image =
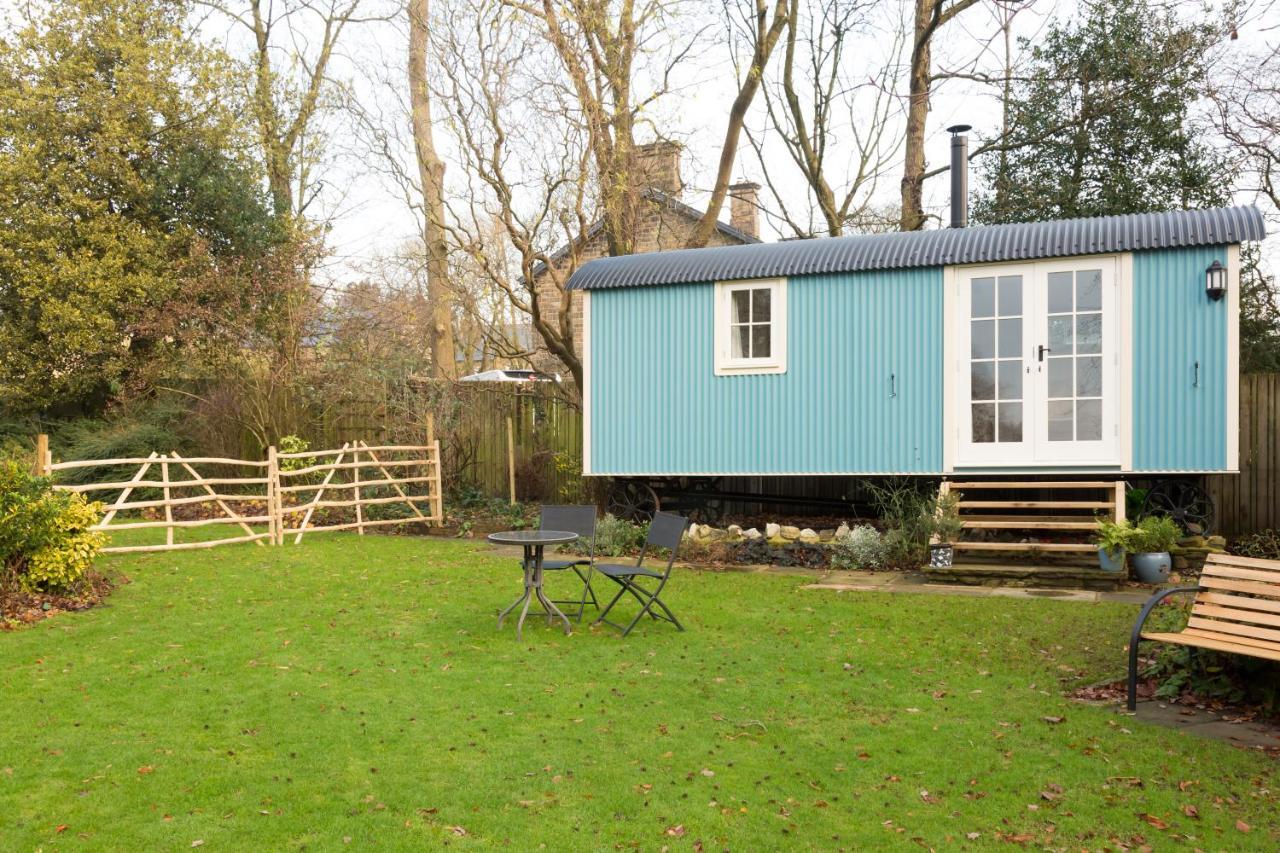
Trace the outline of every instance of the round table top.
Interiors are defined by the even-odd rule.
[[[487,539],[493,543],[529,546],[562,544],[571,542],[579,538],[578,534],[566,531],[542,530],[526,530],[522,531],[510,531],[496,532],[488,535]]]

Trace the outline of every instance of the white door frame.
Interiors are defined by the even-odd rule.
[[[1093,467],[1117,468],[1124,472],[1132,469],[1132,254],[1122,253],[999,264],[945,267],[943,271],[944,311],[943,348],[947,366],[944,370],[943,469],[947,473],[960,469],[1011,469]],[[1113,320],[1104,319],[1104,343],[1109,332],[1112,343],[1104,376],[1105,421],[1113,423],[1114,439],[1102,454],[1069,453],[1051,458],[1043,452],[1012,458],[997,451],[974,454],[968,440],[970,411],[969,404],[968,294],[963,289],[971,278],[1020,272],[1024,275],[1024,321],[1024,362],[1036,367],[1035,350],[1046,334],[1038,325],[1045,322],[1044,297],[1044,278],[1049,271],[1096,267],[1101,265],[1111,277],[1110,300],[1103,309]],[[1043,413],[1044,380],[1030,377],[1032,392],[1024,388],[1024,400],[1042,399],[1034,408],[1024,402],[1024,442],[1035,437]],[[979,445],[984,449],[1000,445]],[[1022,446],[1005,444],[1005,448]]]

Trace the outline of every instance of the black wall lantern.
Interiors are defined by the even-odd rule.
[[[1211,300],[1218,301],[1225,295],[1227,288],[1227,270],[1216,258],[1206,271],[1206,293]]]

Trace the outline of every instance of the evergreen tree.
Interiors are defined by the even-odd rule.
[[[0,407],[11,412],[81,407],[104,398],[130,370],[162,349],[142,331],[158,308],[222,263],[261,255],[280,239],[258,172],[243,154],[248,140],[233,109],[237,70],[224,55],[197,42],[185,29],[185,4],[155,0],[65,0],[61,2],[23,4],[17,29],[0,43]]]
[[[982,172],[987,188],[975,201],[974,219],[985,224],[1121,214],[1221,205],[1230,197],[1224,160],[1193,130],[1188,111],[1203,89],[1206,54],[1216,35],[1211,27],[1182,21],[1171,12],[1142,0],[1129,4],[1090,3],[1080,21],[1051,25],[1042,42],[1034,47],[1026,79],[1012,87],[1009,109],[1009,132],[1004,144],[986,158]]]

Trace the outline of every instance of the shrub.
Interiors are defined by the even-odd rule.
[[[105,542],[105,534],[88,530],[100,519],[101,504],[87,502],[80,494],[55,491],[49,478],[33,476],[23,464],[12,460],[0,460],[0,563],[3,573],[0,577],[0,586],[9,591],[15,585],[27,591],[70,591],[84,576]]]
[[[1127,519],[1117,522],[1109,518],[1099,518],[1099,525],[1096,537],[1096,544],[1116,560],[1125,553],[1134,552],[1134,542],[1137,531]]]
[[[596,556],[621,556],[637,552],[643,545],[648,533],[648,524],[638,525],[623,519],[616,518],[608,513],[602,518],[596,524],[595,551]],[[584,551],[588,545],[584,542],[580,545]]]
[[[877,569],[883,567],[889,554],[889,545],[879,531],[869,525],[859,525],[837,539],[831,550],[831,567],[839,569]]]
[[[1280,531],[1269,529],[1245,536],[1233,541],[1228,548],[1229,553],[1239,556],[1263,559],[1280,560]]]
[[[1139,520],[1133,532],[1129,549],[1134,553],[1151,553],[1166,552],[1176,545],[1183,532],[1171,517],[1163,515],[1152,515]]]

